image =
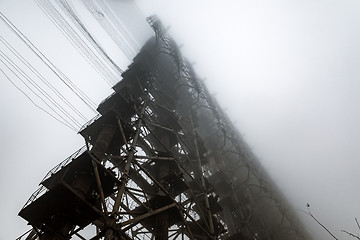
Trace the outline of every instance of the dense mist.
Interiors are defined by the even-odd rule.
[[[360,1],[281,1],[183,1],[176,3],[169,1],[138,1],[147,14],[157,13],[181,46],[185,55],[194,63],[194,67],[205,80],[208,86],[231,118],[275,181],[293,206],[315,239],[327,239],[332,238],[313,219],[302,212],[307,210],[306,204],[310,203],[310,210],[331,232],[341,239],[353,239],[339,230],[359,232],[354,219],[360,215],[359,201],[360,197],[357,187],[360,178],[355,169],[359,168],[359,160],[360,110],[359,106],[360,94],[360,54],[360,31],[357,27],[360,22],[358,12]]]
[[[330,239],[329,234],[303,211],[307,211],[307,203],[318,220],[340,239],[355,239],[340,231],[346,230],[355,234],[360,233],[354,218],[360,218],[360,194],[358,188],[360,177],[356,170],[360,168],[359,156],[360,142],[360,67],[360,14],[360,2],[356,0],[263,0],[247,1],[241,0],[209,1],[203,0],[193,1],[137,0],[145,16],[157,14],[181,48],[185,57],[189,59],[200,77],[204,79],[210,91],[217,99],[297,213],[315,239]],[[29,229],[25,222],[16,215],[46,173],[50,169],[84,144],[83,139],[74,132],[58,123],[54,119],[40,111],[0,73],[0,97],[2,114],[1,131],[2,166],[0,170],[0,188],[2,193],[0,221],[3,227],[0,239],[13,239]],[[110,87],[99,82],[97,73],[83,66],[79,56],[72,54],[70,45],[64,41],[60,44],[60,35],[33,2],[18,0],[16,5],[11,1],[0,1],[0,10],[4,13],[32,39],[44,47],[46,51],[71,77],[79,82],[84,90],[92,94],[97,104],[112,92]],[[0,35],[18,41],[2,23]],[[122,62],[123,66],[130,64],[128,60]],[[94,114],[87,113],[90,119]]]

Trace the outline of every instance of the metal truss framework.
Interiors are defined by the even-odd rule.
[[[41,182],[41,187],[31,197],[19,214],[34,228],[17,239],[86,239],[82,234],[83,229],[94,225],[92,240],[99,239],[113,240],[118,239],[292,239],[310,239],[300,224],[289,206],[259,164],[256,158],[204,85],[197,77],[190,65],[182,57],[176,44],[165,32],[161,24],[155,16],[147,19],[157,36],[148,41],[123,75],[123,79],[112,88],[116,91],[101,103],[98,108],[100,115],[89,122],[79,132],[85,139],[86,145],[50,171]]]

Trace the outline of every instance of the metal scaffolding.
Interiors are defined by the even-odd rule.
[[[291,208],[262,168],[256,158],[215,100],[209,93],[203,82],[197,77],[190,64],[183,59],[175,42],[169,37],[156,17],[151,17],[147,19],[157,35],[146,43],[128,68],[122,75],[123,79],[112,88],[116,91],[98,106],[99,115],[85,125],[80,131],[87,144],[51,170],[41,182],[41,187],[32,195],[19,214],[32,225],[32,230],[17,239],[68,239],[73,238],[86,239],[82,234],[83,229],[92,226],[96,229],[91,238],[111,240],[122,239],[274,239],[292,239],[297,240],[310,239]]]

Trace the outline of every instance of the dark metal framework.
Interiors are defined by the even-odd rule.
[[[116,91],[98,106],[99,114],[79,131],[86,141],[86,145],[50,171],[41,182],[41,187],[32,195],[19,214],[32,225],[32,230],[17,239],[104,239],[108,240],[123,239],[274,239],[310,239],[302,227],[291,209],[259,164],[256,158],[200,79],[199,80],[190,65],[182,57],[176,44],[165,32],[161,24],[155,16],[147,19],[157,35],[148,41],[123,75],[123,79],[112,88]],[[90,226],[96,227],[91,237],[84,237],[82,231]]]

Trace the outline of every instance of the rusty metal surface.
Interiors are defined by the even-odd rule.
[[[216,101],[208,92],[203,82],[198,79],[193,69],[182,57],[177,45],[164,31],[160,22],[155,17],[147,19],[157,35],[149,40],[135,58],[133,63],[123,75],[123,80],[114,87],[115,92],[99,106],[101,114],[80,130],[89,145],[90,151],[86,151],[86,159],[97,167],[84,169],[80,165],[71,173],[83,182],[66,180],[64,185],[71,196],[79,202],[76,206],[70,201],[61,205],[75,212],[77,208],[88,207],[96,213],[90,217],[83,213],[77,213],[76,217],[88,217],[97,230],[92,239],[244,239],[289,239],[300,240],[311,239],[296,217],[292,209],[262,168],[257,159]],[[40,239],[55,239],[59,234],[65,239],[81,235],[82,226],[75,222],[63,223],[58,220],[56,229],[49,224],[35,224],[29,216],[29,222]],[[59,171],[65,171],[68,165],[80,160],[80,150],[50,171],[42,182],[50,181],[57,176]],[[43,184],[42,188],[30,198],[25,207],[33,206],[34,215],[39,207],[39,193],[46,190],[50,194],[55,191]],[[48,220],[55,217],[61,213],[48,210]],[[106,134],[100,135],[103,128]],[[100,148],[96,139],[102,143]],[[58,231],[61,227],[67,231]]]

